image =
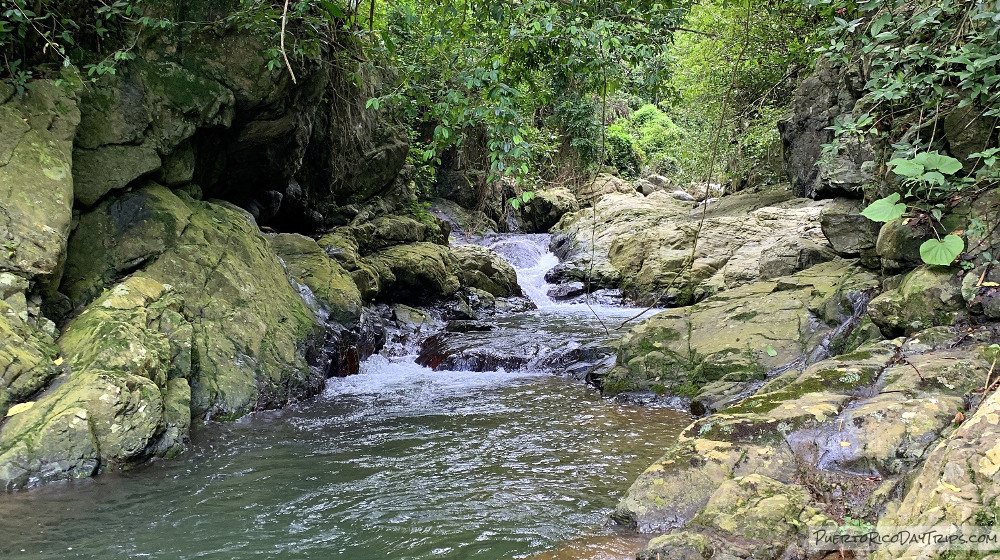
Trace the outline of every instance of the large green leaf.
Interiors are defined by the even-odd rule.
[[[909,178],[913,178],[920,177],[924,171],[924,166],[919,162],[910,159],[896,158],[888,162],[888,165],[892,167],[894,172],[898,175]]]
[[[923,152],[918,154],[914,157],[914,161],[922,165],[929,170],[937,170],[946,175],[951,175],[962,169],[962,164],[955,158],[941,154],[936,151],[931,152]]]
[[[863,210],[861,214],[871,220],[877,222],[888,222],[903,215],[906,210],[906,205],[898,202],[901,196],[897,193],[893,193],[886,197],[875,201]]]
[[[948,266],[959,256],[964,249],[964,242],[961,237],[953,234],[948,234],[940,241],[934,239],[926,240],[920,247],[920,256],[925,263],[932,265]]]

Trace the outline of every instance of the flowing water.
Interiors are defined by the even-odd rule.
[[[331,380],[322,397],[276,412],[255,415],[234,423],[209,425],[195,431],[193,449],[180,457],[134,471],[0,497],[0,558],[296,559],[300,558],[393,559],[616,559],[633,557],[642,541],[606,527],[607,516],[631,481],[672,443],[690,417],[670,409],[627,406],[605,400],[581,381],[536,368],[509,372],[432,371],[415,364],[413,357],[389,359],[378,355],[364,364],[361,375]],[[544,295],[543,269],[555,264],[541,237],[494,241],[518,268],[523,287],[541,307],[526,324],[574,343],[602,331],[586,306],[557,304]],[[597,308],[609,320],[627,317],[633,310]]]

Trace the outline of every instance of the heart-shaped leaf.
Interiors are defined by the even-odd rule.
[[[936,151],[931,152],[923,152],[918,154],[914,157],[914,161],[922,165],[929,170],[937,170],[944,174],[949,175],[953,174],[962,169],[962,165],[960,161],[955,158],[941,154]]]
[[[961,237],[953,234],[948,234],[940,241],[934,239],[926,240],[920,247],[920,255],[923,261],[928,264],[946,266],[950,265],[955,258],[959,256],[964,249],[964,242]]]
[[[888,165],[892,167],[894,172],[898,175],[909,178],[915,178],[923,175],[924,171],[924,165],[914,160],[897,158],[888,162]]]
[[[901,196],[897,193],[892,193],[887,197],[877,200],[864,209],[861,214],[871,220],[877,222],[888,222],[903,215],[906,210],[906,205],[898,202]]]

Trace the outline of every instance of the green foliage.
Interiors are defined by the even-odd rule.
[[[871,220],[877,222],[887,222],[900,217],[906,212],[906,205],[898,202],[901,197],[899,193],[892,193],[887,197],[877,200],[864,209],[861,214]]]
[[[544,141],[544,150],[529,140],[533,128],[549,120],[584,162],[593,161],[600,149],[595,107],[589,96],[632,84],[641,79],[631,70],[664,61],[673,29],[680,23],[691,0],[660,1],[630,0],[609,4],[595,0],[554,3],[544,0],[525,0],[515,3],[478,2],[471,0],[408,0],[383,6],[384,28],[372,33],[372,49],[377,61],[398,71],[382,93],[369,103],[370,108],[395,112],[413,123],[433,123],[441,129],[427,149],[436,153],[464,141],[472,130],[486,130],[491,181],[507,177],[523,183],[540,168],[533,161],[550,157],[552,143],[547,135],[534,135]],[[653,92],[665,73],[642,77],[642,87]]]
[[[671,167],[672,156],[683,137],[683,133],[664,112],[654,105],[648,104],[641,107],[630,115],[619,119],[606,130],[606,163],[616,168],[623,176],[636,177],[644,167],[657,172],[663,172]]]
[[[670,171],[680,182],[705,181],[714,156],[713,181],[750,184],[786,181],[781,161],[777,123],[789,104],[800,73],[812,64],[821,26],[815,10],[798,1],[784,0],[762,3],[711,1],[700,2],[691,12],[686,27],[703,32],[678,34],[673,50],[672,74],[666,88],[670,93],[659,104],[684,134],[669,153]]]
[[[964,242],[961,237],[953,234],[948,234],[942,240],[932,239],[926,241],[921,245],[919,250],[921,258],[925,263],[932,265],[948,266],[961,254],[965,247]]]

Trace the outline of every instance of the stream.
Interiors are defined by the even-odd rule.
[[[605,399],[580,380],[575,356],[592,363],[607,359],[608,336],[597,317],[613,326],[640,310],[605,305],[565,304],[549,300],[543,274],[557,262],[547,248],[547,236],[507,236],[485,241],[515,265],[523,289],[540,309],[492,319],[490,330],[464,330],[459,346],[473,352],[487,350],[527,357],[515,368],[480,371],[429,369],[416,364],[416,356],[370,358],[357,376],[331,379],[321,397],[279,411],[254,414],[234,423],[211,423],[194,431],[192,449],[179,457],[125,473],[108,473],[92,479],[0,496],[0,558],[297,559],[301,558],[394,559],[545,559],[608,560],[634,557],[643,540],[608,526],[607,517],[632,481],[670,446],[691,417],[671,409],[630,406]]]

